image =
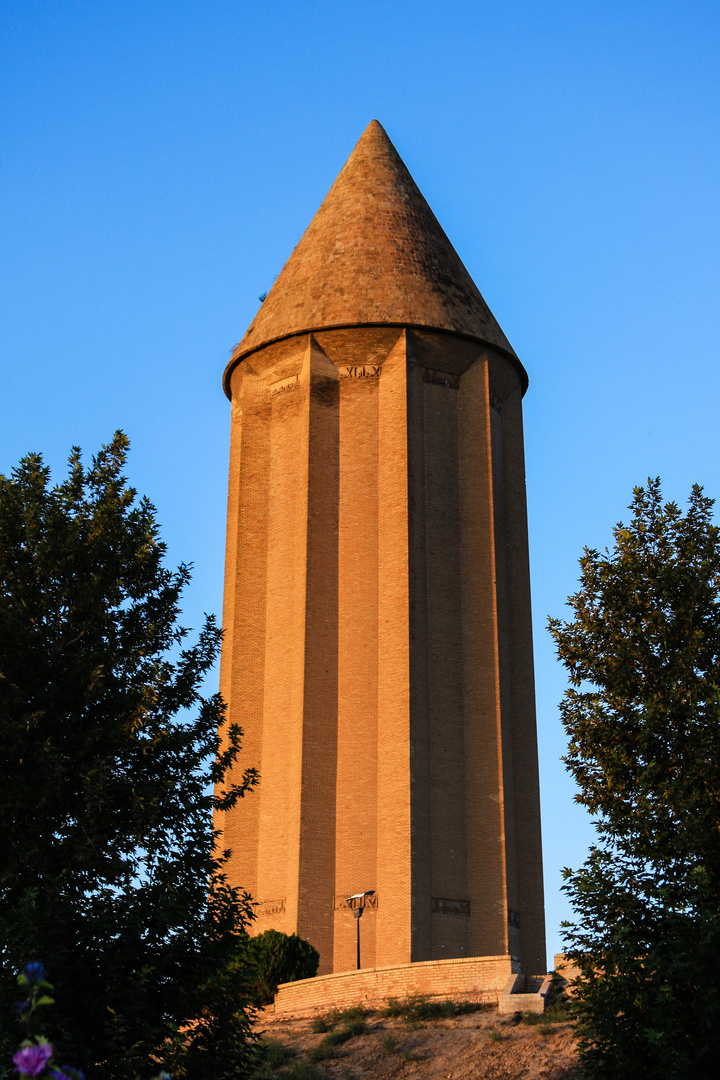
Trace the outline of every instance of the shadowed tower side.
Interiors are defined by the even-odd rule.
[[[354,968],[356,919],[346,897],[372,889],[361,922],[363,968],[466,956],[519,956],[525,972],[545,971],[545,952],[522,420],[525,371],[381,126],[371,122],[231,359],[223,383],[233,404],[221,687],[232,719],[245,731],[241,768],[252,763],[261,773],[259,788],[217,822],[233,852],[230,876],[259,902],[255,932],[271,927],[308,938],[321,954],[321,973]]]

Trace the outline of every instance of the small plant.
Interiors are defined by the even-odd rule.
[[[369,1029],[366,1022],[363,1018],[359,1017],[348,1021],[344,1026],[343,1030],[346,1032],[349,1038],[365,1035],[369,1033]]]
[[[282,1080],[322,1080],[322,1074],[314,1065],[308,1062],[297,1062],[281,1073]]]
[[[251,1080],[276,1080],[276,1077],[280,1074],[267,1062],[259,1062],[250,1074]]]
[[[544,1014],[530,1011],[524,1011],[520,1014],[520,1018],[523,1024],[531,1026],[541,1025],[544,1021]]]
[[[541,1036],[546,1037],[553,1033],[553,1029],[551,1025],[545,1022],[538,1026],[538,1032]]]
[[[330,1032],[325,1036],[322,1042],[331,1047],[336,1047],[347,1041],[350,1037],[346,1029],[341,1028]]]
[[[365,1019],[366,1013],[362,1008],[351,1008],[342,1013],[337,1010],[333,1010],[333,1015],[337,1017],[334,1022],[343,1019],[341,1028],[329,1030],[320,1043],[309,1052],[308,1059],[314,1062],[332,1059],[336,1056],[337,1048],[352,1038],[370,1033]],[[326,1022],[330,1014],[326,1014]]]
[[[411,1050],[403,1049],[399,1051],[400,1056],[403,1061],[408,1063],[417,1061],[420,1059],[418,1054],[415,1053]]]
[[[495,1042],[502,1041],[503,1037],[501,1033],[495,1028],[490,1028],[488,1031],[488,1035],[491,1040]]]
[[[17,977],[18,986],[26,992],[26,1000],[15,1005],[15,1012],[25,1029],[25,1038],[13,1057],[16,1072],[23,1078],[30,1077],[47,1077],[53,1080],[85,1080],[81,1070],[68,1066],[57,1066],[54,1060],[55,1052],[53,1047],[43,1035],[34,1033],[37,1009],[55,1004],[51,995],[53,986],[45,980],[43,963],[30,962]]]
[[[551,1023],[559,1023],[564,1022],[572,1018],[572,1003],[565,995],[555,998],[551,995],[550,1003],[546,1009],[544,1015],[545,1020]]]
[[[404,1007],[402,1002],[396,998],[388,998],[385,1005],[380,1011],[380,1015],[388,1018],[401,1016],[403,1013]]]
[[[323,1061],[333,1059],[336,1055],[336,1043],[327,1043],[324,1038],[318,1045],[311,1049],[307,1055],[308,1061],[313,1062]]]
[[[380,1014],[384,1017],[402,1017],[411,1028],[416,1028],[423,1022],[439,1019],[450,1019],[460,1015],[474,1012],[484,1008],[483,1004],[472,1002],[454,1002],[450,1000],[439,1001],[431,1000],[426,995],[415,994],[402,1001],[395,998],[388,999]]]
[[[380,1042],[383,1049],[388,1053],[393,1053],[397,1051],[399,1040],[393,1033],[387,1031],[381,1038]]]
[[[318,1045],[311,1049],[308,1055],[308,1059],[312,1062],[333,1059],[336,1055],[336,1049],[350,1037],[343,1029],[338,1030],[332,1030],[327,1033]]]
[[[327,1019],[323,1016],[312,1018],[310,1025],[310,1030],[314,1033],[319,1034],[327,1032],[330,1028]]]
[[[430,1018],[431,1008],[431,1004],[429,1000],[426,996],[418,994],[413,994],[406,1000],[403,1012],[403,1017],[407,1023],[416,1023]]]
[[[341,1011],[339,1015],[339,1021],[345,1024],[353,1021],[360,1020],[364,1020],[368,1014],[364,1007],[360,1006],[353,1006]]]
[[[342,1014],[340,1010],[336,1007],[332,1007],[325,1015],[325,1019],[330,1028],[341,1020]]]
[[[284,1060],[276,1059],[273,1064],[266,1056],[250,1075],[250,1080],[322,1080],[322,1075],[319,1071],[311,1062],[295,1061],[289,1061],[290,1054],[284,1046],[285,1054]],[[276,1042],[275,1040],[268,1040],[268,1042]],[[170,1080],[170,1078],[166,1076],[166,1080]],[[282,1044],[276,1043],[277,1047]]]
[[[264,1060],[274,1069],[280,1068],[286,1064],[294,1056],[294,1052],[279,1041],[273,1038],[263,1037],[260,1042],[261,1052]]]

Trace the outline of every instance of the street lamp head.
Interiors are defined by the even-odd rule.
[[[350,903],[352,901],[358,899],[362,899],[366,896],[374,895],[375,890],[366,890],[366,891],[359,893],[353,895],[345,898],[346,902]]]

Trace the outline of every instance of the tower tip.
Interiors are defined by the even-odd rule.
[[[300,333],[345,326],[400,325],[456,332],[496,347],[520,363],[476,286],[412,178],[381,123],[373,117],[362,134],[326,198],[283,269],[231,359],[225,376],[243,356],[269,342]]]

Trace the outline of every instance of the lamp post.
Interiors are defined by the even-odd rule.
[[[356,923],[356,969],[360,970],[361,966],[360,953],[360,919],[363,913],[365,902],[365,897],[374,895],[375,890],[366,890],[365,892],[359,893],[346,898],[346,902],[351,906]],[[357,900],[357,904],[352,903]]]

